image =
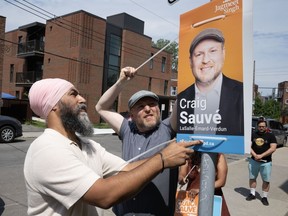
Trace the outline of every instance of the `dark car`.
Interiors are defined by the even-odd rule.
[[[286,146],[287,144],[287,137],[286,130],[282,124],[282,123],[274,119],[269,118],[265,118],[261,117],[267,122],[267,130],[268,132],[272,132],[275,136],[277,141],[277,145],[280,146]],[[257,123],[260,117],[254,116],[252,118],[252,132],[254,132],[257,128]]]
[[[284,124],[283,127],[284,127],[286,131],[286,135],[288,135],[288,124]]]
[[[22,136],[22,125],[20,121],[19,121],[15,118],[7,116],[1,115],[0,116],[0,142],[2,142],[6,143],[14,141],[15,138],[18,137]]]

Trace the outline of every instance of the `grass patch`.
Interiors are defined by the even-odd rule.
[[[32,120],[30,121],[26,121],[25,124],[27,125],[31,125],[36,127],[45,128],[46,128],[46,123],[44,122]]]
[[[100,128],[98,129],[105,128],[112,128],[106,123],[100,123],[98,124],[94,124],[94,128]]]

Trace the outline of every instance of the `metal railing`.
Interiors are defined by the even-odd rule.
[[[36,40],[33,40],[29,41],[21,43],[18,44],[18,51],[17,53],[18,55],[30,53],[36,53],[34,52],[43,53],[44,51],[44,43],[45,45],[44,41]]]
[[[17,72],[16,75],[16,84],[31,84],[31,85],[35,82],[41,79],[42,79],[43,75],[43,72],[41,71],[30,71],[26,72]]]

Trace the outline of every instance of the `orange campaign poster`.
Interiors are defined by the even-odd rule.
[[[199,147],[195,147],[199,151],[243,154],[249,152],[250,138],[252,107],[252,76],[253,72],[252,43],[252,3],[248,0],[214,0],[204,5],[180,15],[178,78],[177,112],[178,116],[177,125],[177,141],[202,139],[205,142]],[[249,118],[249,123],[244,120]],[[244,138],[246,134],[247,139]]]

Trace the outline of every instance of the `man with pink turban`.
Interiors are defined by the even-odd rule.
[[[52,109],[66,92],[68,92],[69,89],[73,87],[73,84],[65,80],[57,78],[49,78],[51,79],[47,79],[36,82],[31,88],[29,92],[29,99],[31,108],[35,114],[46,119],[49,113]],[[49,91],[46,90],[49,89]]]
[[[24,166],[24,173],[28,199],[28,215],[73,216],[86,216],[103,215],[102,208],[107,209],[113,205],[131,197],[137,193],[160,172],[167,168],[183,165],[193,151],[190,146],[202,143],[198,141],[186,143],[177,143],[173,142],[164,149],[147,159],[131,163],[128,163],[122,159],[106,151],[100,144],[76,134],[89,135],[94,131],[86,112],[86,101],[79,93],[72,83],[62,79],[54,78],[40,80],[33,84],[29,92],[30,107],[36,115],[46,119],[47,127],[42,135],[35,139],[31,144],[26,155]],[[118,174],[121,170],[122,174]]]

